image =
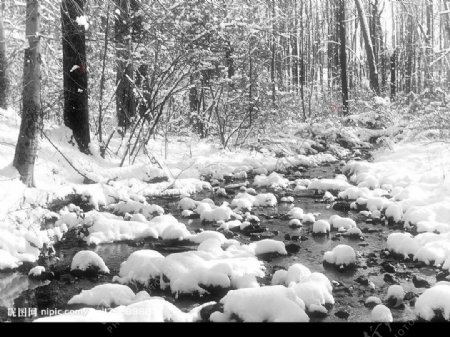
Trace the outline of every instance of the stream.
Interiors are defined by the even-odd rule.
[[[265,232],[246,235],[238,232],[234,238],[243,243],[269,238],[285,242],[289,252],[288,256],[268,256],[262,257],[267,268],[266,277],[259,282],[268,285],[274,272],[279,269],[286,269],[294,263],[302,263],[312,271],[324,273],[334,284],[333,294],[336,303],[327,316],[310,317],[312,322],[370,322],[370,309],[365,307],[364,302],[369,296],[376,296],[384,301],[388,287],[396,282],[403,286],[408,298],[404,307],[399,309],[391,309],[395,322],[403,322],[415,320],[414,305],[415,300],[426,288],[415,288],[412,279],[415,275],[427,280],[430,285],[436,284],[437,268],[410,261],[404,261],[386,253],[386,242],[388,235],[401,229],[383,224],[373,224],[357,212],[345,212],[333,210],[330,204],[321,201],[321,197],[309,190],[299,196],[292,193],[292,190],[273,190],[265,188],[256,189],[258,193],[274,193],[279,201],[285,195],[295,196],[295,204],[279,203],[278,207],[266,208],[256,208],[251,212],[261,219],[261,227],[266,228]],[[184,242],[165,242],[151,239],[134,242],[123,242],[89,247],[78,239],[69,237],[56,245],[56,255],[40,264],[51,268],[55,274],[55,280],[42,282],[34,281],[27,277],[29,268],[25,267],[13,272],[0,272],[0,321],[30,321],[36,318],[13,318],[8,316],[8,308],[36,308],[40,310],[49,309],[77,309],[85,306],[68,306],[67,302],[82,291],[90,289],[100,284],[111,283],[113,276],[118,275],[121,264],[136,250],[149,249],[158,251],[165,256],[173,253],[195,250],[198,246]],[[321,213],[316,219],[327,219],[334,214],[354,219],[364,234],[363,238],[348,238],[334,231],[330,235],[317,237],[312,234],[312,225],[305,225],[299,229],[289,228],[289,220],[284,217],[293,206],[301,207],[305,213]],[[72,258],[79,250],[92,250],[102,257],[110,270],[110,274],[88,278],[76,278],[70,274],[69,269]],[[339,244],[351,245],[359,254],[357,268],[343,272],[322,264],[323,254]],[[173,303],[182,310],[189,310],[198,305],[212,301],[219,301],[227,292],[202,297],[190,296],[182,296],[177,299],[169,292],[128,285],[135,291],[146,290],[153,296],[160,296]],[[159,205],[186,225],[190,231],[207,230],[217,230],[211,225],[204,225],[199,221],[181,218],[181,211],[177,209],[179,198],[149,198],[149,203]],[[336,174],[341,173],[342,164],[328,164],[320,167],[303,169],[302,178],[334,178]],[[232,202],[233,194],[228,198],[213,197],[212,192],[203,192],[192,197],[195,201],[210,197],[218,206],[224,201]],[[384,266],[386,262],[395,267],[395,271],[387,272]],[[284,176],[292,181],[296,179],[293,171]],[[367,284],[369,280],[374,283],[375,289]],[[254,179],[248,178],[251,184]]]

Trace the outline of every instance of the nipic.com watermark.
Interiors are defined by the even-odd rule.
[[[7,312],[9,318],[28,318],[49,317],[61,315],[75,315],[84,316],[88,313],[84,310],[71,310],[49,309],[50,308],[40,310],[37,308],[8,308],[8,314]]]
[[[400,328],[397,325],[395,331],[394,328],[390,323],[380,323],[375,326],[371,326],[369,332],[365,331],[363,335],[365,337],[404,337],[410,329],[417,322],[410,320],[403,324]]]

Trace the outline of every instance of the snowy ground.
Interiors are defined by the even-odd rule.
[[[206,141],[173,140],[168,146],[167,158],[163,160],[166,149],[163,142],[155,139],[149,147],[162,166],[151,164],[148,156],[139,157],[134,165],[119,168],[120,155],[104,160],[92,148],[93,157],[82,155],[70,143],[70,134],[66,128],[49,128],[46,132],[52,141],[79,170],[97,184],[84,185],[83,180],[46,139],[42,141],[36,168],[37,189],[25,189],[11,165],[20,119],[11,111],[0,111],[0,270],[10,271],[29,263],[30,278],[45,278],[46,270],[37,264],[40,253],[49,253],[53,245],[75,231],[87,244],[94,245],[148,239],[189,243],[195,248],[186,251],[164,255],[154,250],[137,250],[124,259],[117,274],[112,275],[112,282],[85,290],[71,298],[67,305],[79,305],[82,310],[74,314],[45,318],[41,321],[168,321],[193,322],[207,319],[214,322],[233,321],[289,321],[306,322],[318,315],[327,315],[336,301],[336,290],[340,286],[321,272],[314,272],[303,264],[300,255],[297,262],[276,271],[271,270],[261,257],[271,253],[277,256],[295,256],[282,241],[263,237],[253,242],[244,242],[225,236],[234,230],[243,232],[262,223],[253,210],[293,203],[296,196],[315,191],[323,196],[324,203],[349,205],[355,215],[365,218],[369,224],[388,226],[391,233],[384,244],[384,254],[393,256],[399,261],[414,261],[432,266],[435,273],[441,273],[442,281],[425,290],[421,289],[415,304],[407,300],[417,319],[430,320],[439,317],[450,320],[449,288],[450,254],[449,145],[444,143],[402,143],[378,150],[371,162],[358,159],[349,161],[333,178],[303,177],[299,167],[316,167],[348,157],[351,152],[338,146],[330,146],[325,154],[315,151],[309,142],[283,142],[287,155],[279,159],[274,151],[241,150],[230,152]],[[290,228],[312,228],[311,235],[327,240],[331,232],[358,238],[363,234],[354,219],[335,215],[326,218],[293,206],[286,215]],[[174,299],[187,294],[205,295],[218,288],[227,290],[227,294],[216,301],[196,306],[189,311],[182,310],[166,299],[145,291],[133,292],[135,284],[171,293]],[[324,262],[338,269],[362,268],[361,255],[352,247],[334,242],[316,263],[320,266]],[[393,321],[390,309],[400,307],[407,296],[399,284],[388,291],[385,297],[363,299],[376,306],[366,320]],[[198,218],[218,229],[193,232],[178,218],[168,214],[162,207],[149,203],[150,197],[174,196],[179,200],[178,207],[185,218]],[[71,263],[71,272],[82,278],[85,272],[110,274],[111,270],[97,254],[81,249]],[[87,209],[69,204],[53,213],[47,209],[48,203],[76,194]],[[210,191],[218,197],[226,197],[231,188],[238,192],[219,205],[213,200],[195,200],[190,198],[203,191]],[[2,278],[0,272],[0,301],[10,280]],[[119,148],[120,139],[114,139],[112,149]],[[287,179],[283,174],[289,171],[296,179]],[[261,284],[262,278],[271,278],[271,284]],[[297,153],[290,150],[303,143]],[[350,132],[347,139],[357,137]]]

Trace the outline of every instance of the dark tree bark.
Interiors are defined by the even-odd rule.
[[[411,15],[408,20],[408,26],[406,51],[407,57],[406,63],[405,68],[406,66],[405,81],[405,90],[408,95],[413,89],[412,76],[413,72],[415,52],[413,47],[414,41],[414,23],[413,18]]]
[[[396,81],[397,61],[397,49],[395,49],[391,56],[390,65],[390,71],[391,75],[390,84],[391,94],[390,94],[392,102],[393,101],[394,101],[396,97],[397,89]]]
[[[30,187],[35,187],[34,174],[34,166],[37,155],[39,139],[43,124],[43,119],[40,102],[40,92],[41,86],[40,79],[41,73],[40,68],[41,64],[40,47],[40,35],[39,37],[41,19],[40,4],[40,0],[27,0],[26,13],[26,35],[30,46],[25,51],[23,82],[23,98],[22,118],[19,136],[15,151],[14,166],[19,172],[23,183]]]
[[[370,84],[376,95],[380,96],[380,91],[378,79],[378,73],[376,61],[374,53],[374,49],[372,43],[369,32],[369,28],[367,22],[363,5],[361,0],[355,0],[356,5],[359,17],[360,17],[361,28],[363,35],[368,61],[370,76]]]
[[[3,8],[0,11],[0,108],[7,109],[7,101],[9,85],[7,74],[7,69],[6,46],[6,40],[4,31],[3,20]]]
[[[346,15],[345,0],[339,0],[339,19],[338,26],[339,24],[340,47],[340,59],[341,77],[342,87],[343,109],[343,114],[348,116],[349,112],[349,95],[348,86],[347,63],[346,36]]]
[[[90,139],[88,102],[88,80],[87,69],[85,27],[77,22],[77,17],[83,17],[84,13],[84,7],[86,0],[62,0],[61,9],[62,20],[63,50],[64,99],[64,119],[65,125],[73,131],[74,137],[81,151],[86,154],[90,153],[89,149]]]
[[[118,122],[118,126],[127,129],[130,125],[132,120],[136,114],[136,100],[133,93],[134,67],[132,55],[132,39],[133,33],[131,15],[131,4],[129,0],[115,0],[116,7],[115,24],[116,58],[117,62],[116,83],[117,87],[116,96],[116,110]]]

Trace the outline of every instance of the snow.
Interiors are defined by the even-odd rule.
[[[155,215],[159,216],[164,214],[164,209],[157,205],[150,205],[145,202],[143,203],[131,200],[123,201],[116,204],[112,204],[107,207],[107,209],[115,214],[125,215],[126,213],[133,214],[141,214],[147,219],[151,219]]]
[[[296,200],[292,197],[290,196],[288,197],[283,197],[281,198],[281,202],[286,203],[294,203],[295,201]]]
[[[327,234],[329,233],[331,229],[330,224],[328,221],[324,220],[319,220],[315,222],[313,226],[313,233],[318,234]]]
[[[284,178],[279,174],[275,172],[274,172],[269,175],[270,176],[262,175],[256,176],[254,180],[254,186],[261,187],[269,187],[274,188],[279,187],[286,188],[289,184],[289,180]]]
[[[445,283],[437,284],[433,287],[427,290],[421,295],[420,295],[415,304],[415,312],[418,317],[426,321],[430,321],[436,316],[436,312],[440,312],[446,321],[450,321],[450,285]]]
[[[447,235],[450,231],[450,184],[447,178],[448,172],[450,153],[448,146],[444,143],[403,142],[392,146],[390,150],[384,149],[374,154],[374,161],[370,163],[354,161],[349,162],[344,169],[345,173],[351,176],[351,181],[359,184],[376,179],[392,199],[388,200],[380,195],[376,197],[372,194],[359,195],[366,199],[365,203],[370,211],[384,211],[386,216],[396,222],[404,221],[406,229],[414,225],[420,234],[413,238],[410,234],[394,233],[388,238],[388,248],[393,251],[404,256],[413,255],[415,259],[429,264],[433,262],[437,265],[449,261],[450,241]],[[423,236],[428,233],[438,233],[432,236]],[[379,216],[376,212],[371,217]],[[450,265],[446,265],[447,270]]]
[[[327,310],[324,304],[334,304],[335,302],[332,293],[332,286],[328,278],[324,274],[318,273],[311,273],[310,269],[301,264],[298,263],[293,265],[287,270],[279,270],[273,274],[271,285],[284,285],[294,290],[297,296],[305,303],[306,307],[309,312],[314,312],[318,311],[326,314]]]
[[[240,193],[233,199],[231,206],[235,207],[240,210],[241,209],[250,210],[254,207],[273,207],[277,205],[277,200],[275,196],[271,193],[263,194],[259,194],[254,196],[246,192]]]
[[[267,240],[263,240],[253,243],[250,244],[249,247],[254,253],[256,255],[261,255],[269,253],[277,253],[281,255],[287,255],[287,252],[285,248],[285,244],[283,242],[269,239],[265,239]]]
[[[388,290],[386,298],[388,300],[394,300],[396,301],[394,305],[394,307],[397,307],[403,304],[403,300],[405,295],[405,292],[402,286],[398,285],[393,285],[389,287]]]
[[[309,318],[305,311],[305,305],[303,301],[297,297],[294,290],[281,286],[267,286],[267,287],[244,289],[230,291],[220,302],[224,305],[224,313],[212,316],[212,321],[230,321],[233,315],[235,315],[245,322],[308,322]]]
[[[317,190],[326,192],[327,191],[344,191],[351,186],[349,183],[341,179],[320,179],[314,178],[316,179],[312,179],[311,183],[308,185],[308,189],[313,190]]]
[[[77,24],[80,26],[84,26],[84,27],[86,31],[88,30],[90,25],[89,24],[86,16],[77,16],[76,19]]]
[[[150,280],[158,278],[162,272],[162,267],[165,257],[158,252],[151,250],[142,250],[132,253],[130,256],[125,262],[121,263],[119,275],[113,278],[113,282],[118,282],[122,284],[133,283],[138,283],[148,285]]]
[[[377,305],[382,304],[382,302],[380,298],[373,296],[371,296],[367,298],[365,302],[365,305]]]
[[[73,257],[71,265],[71,271],[76,270],[85,271],[92,267],[97,267],[100,271],[105,273],[109,273],[109,270],[100,256],[94,252],[90,251],[80,251]]]
[[[38,319],[34,321],[39,323],[56,322],[115,322],[119,323],[124,322],[172,322],[176,323],[191,322],[196,322],[200,320],[200,310],[205,306],[213,304],[211,302],[197,307],[186,313],[182,311],[172,304],[160,297],[141,296],[141,300],[139,300],[139,293],[136,297],[138,301],[127,306],[123,305],[109,311],[97,310],[89,308],[85,308],[65,314],[56,316]]]
[[[353,248],[347,245],[338,245],[331,251],[326,252],[324,255],[324,261],[330,264],[340,266],[345,265],[343,266],[348,266],[356,263],[356,254]]]
[[[355,222],[355,221],[349,218],[343,218],[338,215],[334,215],[330,217],[329,222],[333,228],[334,229],[338,230],[342,228],[346,230],[347,230],[358,227],[357,226]]]
[[[344,233],[345,236],[356,237],[361,237],[363,236],[363,232],[359,228],[355,227],[353,228],[351,228]]]
[[[393,203],[389,205],[386,210],[385,215],[388,219],[392,219],[393,221],[397,223],[401,221],[403,217],[403,211],[401,205],[394,203]]]
[[[381,304],[377,305],[371,312],[371,318],[372,322],[386,322],[388,323],[393,322],[393,318],[390,309],[385,306]]]
[[[303,219],[304,213],[303,209],[302,209],[298,207],[294,207],[288,212],[288,216],[292,219],[304,220]]]
[[[12,256],[9,252],[2,249],[0,249],[0,270],[5,269],[13,269],[18,268],[21,264],[21,262],[16,257]]]
[[[46,270],[45,267],[41,266],[36,266],[30,270],[28,274],[29,276],[38,277],[42,275]]]
[[[97,245],[107,243],[129,240],[133,240],[150,237],[155,239],[160,238],[163,240],[182,240],[191,236],[185,225],[181,223],[171,215],[166,215],[158,216],[149,221],[143,221],[139,219],[141,221],[125,221],[119,217],[114,217],[107,213],[99,213],[94,211],[86,215],[85,224],[90,224],[89,231],[89,235],[86,239],[87,243]]]
[[[197,202],[190,198],[184,198],[179,202],[178,207],[178,209],[185,210],[193,210],[197,208]]]
[[[225,202],[222,206],[211,209],[206,209],[200,212],[200,219],[203,221],[210,222],[229,221],[234,213],[227,205]]]
[[[299,298],[302,299],[305,304],[308,311],[313,312],[317,311],[327,313],[327,309],[325,308],[325,304],[334,304],[335,302],[330,290],[326,288],[323,283],[318,282],[314,281],[309,281],[295,284],[291,287]]]
[[[309,223],[313,224],[316,220],[315,216],[313,214],[309,213],[302,215],[302,219],[304,223]]]
[[[289,224],[290,227],[297,228],[302,227],[302,225],[301,221],[297,219],[294,219],[290,221]]]
[[[95,287],[89,290],[83,290],[80,294],[73,297],[69,300],[68,304],[71,305],[78,304],[82,304],[90,306],[97,306],[110,307],[122,305],[128,305],[132,303],[135,298],[134,292],[127,286],[115,284],[104,284]]]

